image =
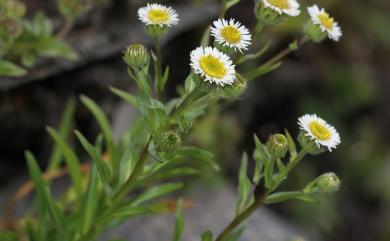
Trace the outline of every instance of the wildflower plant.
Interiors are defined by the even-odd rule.
[[[73,241],[93,241],[103,232],[130,218],[173,211],[171,203],[156,199],[183,188],[181,178],[200,174],[209,169],[219,170],[211,152],[186,144],[185,138],[191,130],[195,120],[207,112],[207,108],[221,101],[235,101],[242,95],[250,82],[259,77],[278,68],[284,57],[308,41],[318,42],[319,38],[313,38],[313,29],[305,29],[300,40],[295,40],[285,49],[259,66],[246,72],[241,72],[241,67],[244,63],[257,60],[267,49],[268,45],[261,47],[253,45],[264,27],[277,24],[299,14],[298,3],[294,0],[263,0],[254,2],[257,23],[250,32],[249,28],[234,20],[224,18],[227,10],[235,5],[240,0],[223,0],[220,15],[204,33],[199,47],[187,54],[191,69],[177,97],[167,100],[163,94],[166,83],[169,79],[169,67],[162,73],[160,40],[170,28],[179,23],[179,17],[173,8],[157,4],[149,4],[139,9],[138,15],[147,32],[155,41],[154,51],[140,44],[132,44],[125,49],[123,56],[129,76],[137,85],[137,94],[111,87],[112,92],[138,110],[139,118],[121,137],[119,141],[115,142],[108,118],[97,103],[85,96],[80,96],[81,101],[96,119],[102,133],[94,140],[89,140],[79,131],[73,132],[91,162],[86,162],[87,168],[83,168],[82,156],[77,154],[68,141],[70,134],[70,125],[75,106],[73,101],[67,106],[60,129],[48,128],[48,132],[55,142],[55,148],[47,169],[43,175],[32,152],[26,152],[28,168],[36,190],[36,200],[31,211],[19,221],[15,229],[0,234],[1,240],[18,240],[22,237],[28,240]],[[235,216],[222,232],[216,235],[206,230],[201,241],[233,241],[238,239],[244,228],[246,220],[261,206],[294,199],[314,203],[318,201],[317,196],[339,190],[340,181],[334,172],[323,174],[299,190],[280,190],[280,185],[288,180],[289,175],[307,155],[315,155],[335,149],[340,143],[340,136],[335,128],[315,114],[301,116],[296,123],[300,131],[296,142],[287,130],[283,133],[275,133],[264,143],[254,134],[255,149],[251,155],[243,153],[238,176],[239,182]],[[59,170],[63,160],[72,183],[59,200],[53,198],[50,191],[48,176]],[[173,240],[178,241],[183,230],[182,199],[177,204],[176,226]],[[253,160],[254,172],[248,175],[249,160]]]

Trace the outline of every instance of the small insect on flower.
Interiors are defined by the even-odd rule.
[[[338,25],[338,23],[334,21],[334,18],[330,17],[328,13],[326,13],[324,9],[320,9],[317,5],[312,5],[314,6],[308,7],[308,12],[310,16],[312,21],[314,24],[319,26],[322,32],[327,33],[328,37],[334,41],[338,41],[342,35],[342,33],[341,29]]]
[[[179,21],[178,16],[178,15],[174,9],[160,4],[147,4],[147,6],[143,7],[138,10],[138,14],[139,20],[147,25],[158,25],[161,27],[167,26],[169,27],[173,25],[177,25],[178,21]]]
[[[204,79],[206,81],[217,84],[221,86],[227,85],[231,85],[235,80],[235,67],[229,56],[221,52],[217,48],[209,47],[199,47],[194,50],[190,53],[191,65],[195,73],[201,75]]]
[[[280,14],[285,14],[291,16],[298,16],[300,13],[299,7],[299,3],[295,0],[262,0],[264,6],[273,10]]]
[[[317,147],[326,147],[330,151],[332,151],[332,148],[336,148],[339,143],[341,142],[339,134],[336,129],[318,116],[314,114],[307,114],[299,118],[298,123],[305,136],[309,138],[316,143]]]
[[[232,48],[236,51],[242,52],[242,50],[247,50],[247,48],[251,43],[251,35],[248,29],[239,22],[232,19],[228,21],[224,19],[219,19],[214,21],[211,30],[211,34],[215,39],[218,43],[230,48]]]

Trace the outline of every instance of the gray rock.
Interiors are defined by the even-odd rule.
[[[186,197],[190,199],[193,204],[193,206],[184,210],[185,222],[185,228],[183,236],[181,240],[192,241],[200,240],[200,237],[203,232],[208,230],[212,231],[215,236],[224,228],[233,217],[236,197],[231,187],[220,187],[222,188],[204,189],[199,189]],[[312,241],[320,239],[309,236],[305,232],[285,221],[267,208],[260,208],[249,220],[245,231],[239,240],[244,241],[291,241],[301,237]],[[99,240],[108,240],[114,238],[121,238],[125,240],[150,241],[159,240],[172,240],[172,235],[174,227],[174,214],[165,214],[156,216],[142,217],[127,221],[114,230],[107,231]]]

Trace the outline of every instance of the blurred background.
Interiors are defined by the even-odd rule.
[[[194,126],[194,130],[187,140],[215,153],[223,169],[221,175],[224,183],[232,186],[236,184],[238,166],[241,152],[253,150],[253,133],[257,134],[264,142],[270,134],[289,129],[294,136],[298,133],[297,118],[306,113],[316,113],[336,126],[342,138],[342,143],[335,151],[318,156],[306,158],[292,176],[293,181],[284,189],[300,187],[323,172],[333,171],[338,174],[343,183],[340,191],[330,197],[324,198],[319,205],[310,205],[294,201],[271,206],[271,209],[290,223],[327,240],[344,241],[390,241],[390,125],[390,2],[386,0],[331,0],[325,1],[301,0],[303,13],[300,17],[286,21],[274,28],[265,29],[257,46],[261,46],[272,40],[271,48],[260,60],[258,64],[277,53],[302,34],[302,27],[308,17],[304,8],[314,3],[326,8],[339,23],[343,31],[343,37],[339,43],[327,40],[319,44],[308,43],[286,58],[281,68],[250,83],[245,94],[236,102],[215,107]],[[151,45],[136,17],[136,10],[146,2],[139,0],[107,0],[93,2],[86,13],[76,21],[65,38],[78,54],[78,59],[73,61],[62,59],[42,59],[35,64],[24,77],[14,78],[0,77],[0,185],[2,198],[9,193],[5,191],[18,177],[26,176],[26,167],[23,155],[25,149],[32,149],[44,167],[49,157],[52,143],[46,133],[45,126],[58,126],[62,113],[69,98],[75,98],[82,93],[96,100],[112,119],[114,126],[116,118],[122,110],[120,101],[109,92],[108,86],[112,85],[124,89],[131,89],[133,84],[129,79],[121,55],[126,45],[139,42]],[[182,83],[189,70],[189,52],[197,46],[203,31],[218,14],[218,1],[194,0],[159,1],[178,8],[182,24],[172,30],[164,41],[163,55],[165,64],[171,66],[171,77],[168,84],[167,96],[177,96],[176,87]],[[55,1],[35,0],[25,0],[28,17],[41,10],[51,18],[55,27],[60,29],[62,24]],[[96,136],[99,130],[96,124],[85,108],[78,104],[74,126],[90,137]],[[235,18],[247,26],[255,25],[252,0],[242,0],[226,14]]]

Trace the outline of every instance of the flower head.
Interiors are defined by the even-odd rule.
[[[138,10],[138,16],[140,20],[141,21],[147,25],[158,25],[161,27],[167,26],[169,27],[178,23],[179,19],[178,20],[178,15],[174,9],[160,4],[147,4],[147,6],[143,7]]]
[[[248,29],[239,22],[232,19],[228,21],[224,19],[219,19],[213,22],[213,27],[211,27],[211,34],[215,39],[218,43],[238,51],[242,52],[242,50],[247,50],[247,46],[251,45],[251,35]]]
[[[280,14],[286,14],[290,16],[298,16],[300,13],[299,7],[299,3],[295,0],[262,0],[263,3],[266,8],[269,8]]]
[[[307,114],[299,118],[298,123],[304,135],[314,141],[318,147],[326,147],[330,151],[337,146],[341,142],[339,134],[336,129],[318,116],[314,114]]]
[[[194,50],[190,53],[191,62],[191,66],[196,74],[200,75],[207,81],[211,83],[215,83],[221,86],[227,85],[231,85],[235,80],[235,67],[229,56],[221,52],[217,48],[209,47],[199,47]]]
[[[333,18],[328,15],[323,8],[321,9],[316,5],[312,5],[314,6],[308,7],[308,12],[310,16],[312,21],[314,24],[319,26],[322,32],[327,33],[328,37],[334,41],[338,41],[342,35],[341,28],[339,27],[337,22],[335,22]]]

